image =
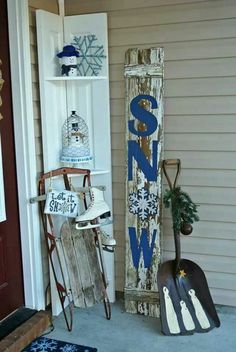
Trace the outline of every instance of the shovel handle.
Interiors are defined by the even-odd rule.
[[[168,183],[170,190],[171,190],[176,187],[177,181],[180,171],[181,166],[181,162],[180,159],[164,159],[162,164],[162,168]],[[173,184],[172,183],[169,176],[167,172],[167,167],[170,166],[176,166],[177,168],[175,178]]]
[[[162,164],[162,168],[168,183],[170,190],[174,189],[176,187],[179,174],[180,174],[181,163],[180,159],[164,159]],[[175,261],[175,276],[179,272],[179,268],[181,257],[180,234],[179,232],[174,230],[174,234],[175,252],[176,256]],[[169,176],[167,172],[167,167],[169,167],[170,166],[176,166],[176,172],[174,180],[174,182],[172,183]],[[173,215],[172,213],[172,217],[173,219]]]
[[[181,258],[181,254],[180,239],[180,233],[176,231],[174,231],[174,235],[175,249],[175,256],[176,254],[175,261],[175,274],[176,276],[179,271],[179,266]]]

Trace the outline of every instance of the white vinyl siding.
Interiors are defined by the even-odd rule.
[[[214,301],[219,304],[236,305],[236,197],[236,89],[236,2],[232,0],[125,0],[121,1],[111,0],[65,0],[66,15],[100,12],[108,12],[109,35],[109,46],[112,144],[114,224],[115,234],[118,245],[115,253],[116,281],[116,290],[123,291],[124,284],[125,232],[125,127],[125,97],[123,72],[125,51],[131,47],[145,48],[163,46],[165,54],[165,92],[164,96],[165,106],[165,158],[181,158],[182,170],[179,182],[199,206],[200,222],[196,224],[192,236],[181,236],[183,256],[197,262],[205,271]],[[174,257],[173,239],[169,213],[164,210],[164,234],[163,239],[164,259]]]

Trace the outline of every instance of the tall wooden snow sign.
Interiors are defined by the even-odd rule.
[[[157,273],[161,255],[160,241],[161,223],[161,166],[163,147],[163,66],[164,54],[162,48],[139,49],[135,48],[127,50],[125,60],[126,102],[127,144],[126,220],[126,266],[125,289],[125,307],[127,312],[138,313],[155,317],[159,316],[159,298],[157,286]]]

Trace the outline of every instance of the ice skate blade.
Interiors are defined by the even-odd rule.
[[[110,246],[102,245],[102,249],[105,251],[110,253],[114,253],[115,246]]]
[[[101,242],[102,250],[107,252],[114,253],[114,252],[116,245],[106,245],[102,243]],[[97,248],[99,248],[99,244],[97,240],[95,243]]]
[[[76,223],[75,227],[76,227],[77,230],[83,230],[95,228],[98,228],[102,226],[108,225],[113,223],[112,221],[107,219],[107,220],[101,223],[91,224],[89,223],[83,226],[82,223]]]
[[[91,218],[91,217],[84,218],[84,215],[83,214],[79,216],[77,216],[75,221],[78,223],[84,223],[88,222],[93,221],[99,218],[101,219],[105,219],[105,220],[110,217],[111,217],[111,212],[109,211],[107,212],[106,212]]]

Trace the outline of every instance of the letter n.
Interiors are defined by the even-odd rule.
[[[150,164],[147,158],[137,142],[129,139],[128,144],[128,181],[133,180],[133,158],[137,161],[139,169],[140,168],[141,169],[145,176],[148,181],[156,181],[157,179],[157,156],[158,142],[156,141],[152,141],[152,154],[153,158],[152,167]]]
[[[136,234],[136,229],[133,227],[129,227],[129,233],[131,249],[134,267],[138,269],[140,259],[141,251],[142,250],[143,251],[143,255],[144,263],[145,268],[149,268],[151,265],[151,261],[152,259],[154,246],[156,238],[157,231],[158,230],[154,229],[150,248],[147,233],[147,229],[142,227],[140,239],[140,244],[138,244],[138,242]]]

